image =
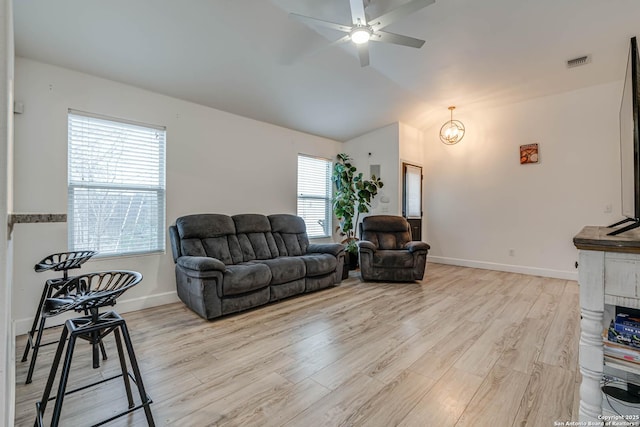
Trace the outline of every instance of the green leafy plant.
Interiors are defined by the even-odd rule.
[[[370,180],[363,179],[363,173],[358,173],[356,168],[352,163],[352,159],[346,153],[339,153],[333,169],[332,180],[337,188],[333,200],[333,211],[339,222],[336,228],[345,239],[341,242],[346,245],[346,250],[353,255],[357,255],[356,234],[355,227],[357,227],[360,213],[368,213],[373,199],[384,185],[380,178],[373,175]]]

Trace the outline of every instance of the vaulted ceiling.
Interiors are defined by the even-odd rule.
[[[350,24],[349,0],[13,0],[16,55],[99,76],[251,118],[342,141],[399,120],[422,129],[448,119],[448,105],[456,105],[460,117],[466,112],[623,79],[630,36],[640,36],[640,0],[441,0],[390,25],[387,30],[427,41],[421,49],[370,42],[370,67],[361,68],[352,43],[321,49],[344,34],[310,27],[289,17],[290,12]],[[376,17],[408,0],[365,0],[367,17]],[[566,60],[591,54],[589,65],[567,69]]]

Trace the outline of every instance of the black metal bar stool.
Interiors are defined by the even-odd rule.
[[[55,400],[51,423],[52,427],[59,425],[64,396],[122,377],[128,402],[128,409],[93,425],[99,426],[139,409],[144,408],[148,426],[155,426],[150,407],[152,400],[146,393],[139,368],[125,320],[114,311],[98,312],[101,307],[113,305],[121,294],[141,281],[142,277],[141,273],[130,271],[108,271],[77,276],[71,279],[49,298],[46,299],[43,310],[43,316],[48,317],[72,310],[80,312],[89,311],[89,315],[67,320],[64,326],[42,398],[36,405],[37,413],[34,426],[43,426],[45,409],[49,401]],[[105,379],[70,391],[66,391],[75,344],[78,338],[88,341],[92,346],[94,360],[103,339],[113,332],[120,362],[121,373]],[[58,386],[57,396],[50,397],[65,346],[67,347]],[[136,384],[140,398],[140,403],[136,405],[131,391],[130,380]],[[122,343],[123,338],[133,375],[128,370]]]
[[[67,270],[80,268],[82,264],[98,253],[94,251],[74,251],[53,254],[46,257],[34,266],[35,272],[56,271],[63,271],[63,277],[59,278],[48,279],[45,283],[39,303],[33,321],[32,326],[27,335],[27,341],[21,362],[24,362],[27,360],[30,349],[33,349],[29,368],[25,384],[31,383],[33,373],[38,353],[40,347],[57,343],[57,341],[42,344],[41,341],[43,332],[45,328],[45,318],[41,315],[46,298],[49,298],[54,290],[59,290],[69,279]],[[106,360],[106,354],[102,346],[103,355]]]

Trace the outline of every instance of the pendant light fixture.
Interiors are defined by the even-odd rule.
[[[455,108],[455,106],[448,107],[451,113],[450,120],[444,123],[440,130],[440,138],[443,143],[449,145],[453,145],[457,143],[464,137],[465,131],[465,127],[461,122],[457,120],[453,120],[453,111]]]

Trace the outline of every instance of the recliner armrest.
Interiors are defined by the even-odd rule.
[[[411,253],[422,250],[427,251],[430,249],[430,245],[424,242],[418,241],[412,241],[405,244],[405,249],[406,249]]]
[[[307,253],[327,253],[339,257],[340,253],[344,251],[344,245],[337,243],[328,243],[324,244],[311,244],[308,246]]]
[[[208,257],[186,256],[182,256],[177,259],[177,265],[178,265],[186,269],[197,271],[225,271],[225,264],[221,261],[215,258]]]
[[[361,240],[357,242],[357,244],[360,250],[365,250],[376,251],[377,248],[376,247],[372,242],[364,240]]]

